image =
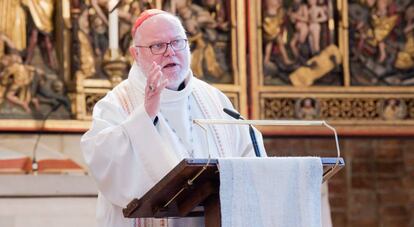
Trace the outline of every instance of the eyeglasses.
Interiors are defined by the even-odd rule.
[[[167,43],[159,43],[148,46],[140,46],[136,45],[136,47],[147,48],[149,48],[150,49],[152,54],[157,55],[162,55],[166,53],[169,44],[174,51],[179,51],[185,49],[187,45],[187,39],[176,39],[178,40],[173,40]]]

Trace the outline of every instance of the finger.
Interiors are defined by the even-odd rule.
[[[159,71],[153,76],[156,77],[155,81],[152,84],[148,83],[146,87],[146,95],[149,99],[150,98],[157,93],[159,93],[158,90],[162,90],[163,88],[162,86],[160,89],[160,85],[161,83],[157,82],[160,80],[158,79],[162,77],[162,73],[163,72]]]
[[[152,88],[156,88],[158,86],[161,75],[160,75],[161,73],[162,75],[160,66],[159,66],[154,63],[153,62],[153,67],[150,71],[149,78],[147,82],[147,85],[151,86]]]
[[[148,76],[147,77],[147,84],[149,83],[153,83],[154,79],[154,74],[156,71],[155,72],[156,66],[157,66],[155,62],[154,61],[151,65]]]
[[[169,82],[169,81],[168,79],[164,79],[160,84],[157,89],[156,93],[158,94],[161,93],[162,90],[166,88],[166,87]]]
[[[164,88],[162,89],[166,88],[167,84],[168,86],[169,81],[170,80],[166,78],[164,79],[163,80],[160,87]]]
[[[160,80],[162,76],[161,68],[158,66],[157,65],[155,72],[154,71],[155,76],[154,77],[153,86],[158,87],[160,82]]]
[[[157,71],[156,80],[154,82],[154,88],[156,88],[152,91],[157,92],[160,88],[161,90],[164,88],[160,87],[160,86],[162,82],[162,73],[160,70],[158,73]]]
[[[157,78],[156,79],[157,75],[156,75],[158,71],[161,71],[161,69],[159,65],[158,65],[154,62],[153,62],[150,69],[148,73],[149,73],[147,80],[147,83],[152,84],[154,84],[155,83]]]
[[[149,84],[148,82],[145,88],[145,96],[146,98],[149,97],[153,90],[153,89]]]
[[[150,71],[147,79],[147,83],[145,87],[145,92],[153,92],[157,86],[158,85],[158,81],[160,76],[158,75],[159,73],[159,69],[157,72],[157,66],[153,64],[155,64],[154,62],[152,65],[152,69]]]

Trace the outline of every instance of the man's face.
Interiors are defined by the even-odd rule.
[[[160,66],[163,74],[164,78],[168,78],[169,82],[166,88],[177,90],[178,86],[184,81],[189,72],[190,62],[190,51],[188,45],[182,50],[173,50],[170,44],[164,54],[153,54],[149,48],[135,47],[136,53],[135,60],[147,77],[152,63],[154,62]],[[137,30],[134,41],[134,46],[149,46],[161,43],[169,43],[174,40],[181,39],[187,39],[184,31],[179,21],[173,19],[169,16],[161,14],[153,16],[142,23],[142,24]]]

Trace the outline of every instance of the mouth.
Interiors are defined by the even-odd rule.
[[[164,69],[169,68],[171,68],[176,66],[179,64],[173,63],[168,63],[170,64],[165,64],[167,65],[163,66]]]

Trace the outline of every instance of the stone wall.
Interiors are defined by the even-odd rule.
[[[345,159],[346,167],[342,170],[329,181],[330,199],[333,223],[333,227],[397,227],[414,226],[414,138],[358,137],[340,137],[341,156]],[[269,155],[288,156],[305,155],[336,156],[334,138],[328,137],[267,137],[264,142]]]

